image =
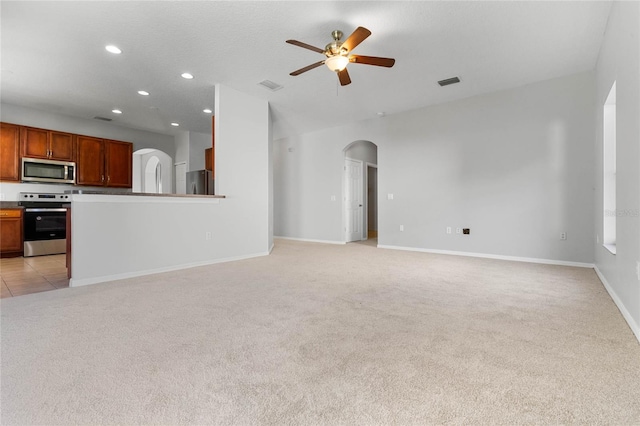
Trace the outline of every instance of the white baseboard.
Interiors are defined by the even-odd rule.
[[[345,245],[347,243],[343,241],[321,240],[314,239],[296,238],[292,237],[274,236],[274,239],[280,239],[297,241],[306,242],[320,243]]]
[[[621,313],[639,342],[640,344],[640,327],[635,321],[631,315],[628,311],[625,306],[604,276],[600,271],[596,265],[594,268],[595,272]]]
[[[377,245],[378,248],[398,250],[421,252],[439,254],[473,257],[494,259],[512,261],[532,263],[579,267],[590,268],[594,268],[594,264],[588,263],[577,262],[546,259],[509,256],[478,253],[465,252],[442,250],[407,247],[383,245]]]
[[[269,255],[269,252],[262,252],[253,254],[233,257],[224,258],[207,261],[197,262],[172,266],[138,271],[126,273],[109,275],[80,279],[75,279],[72,277],[69,282],[69,287],[77,287],[94,284],[143,276],[192,268],[196,267],[228,262],[242,260]]]

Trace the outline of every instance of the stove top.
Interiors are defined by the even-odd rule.
[[[27,202],[32,203],[32,202],[55,203],[59,203],[69,201],[71,195],[60,193],[37,193],[21,192],[19,195],[19,203]]]

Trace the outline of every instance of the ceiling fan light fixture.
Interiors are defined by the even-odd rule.
[[[349,62],[349,58],[347,56],[337,55],[329,57],[325,60],[325,65],[331,70],[337,72],[344,70]]]

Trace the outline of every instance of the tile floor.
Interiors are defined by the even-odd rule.
[[[66,255],[62,254],[60,255],[55,255],[31,257],[4,258],[0,259],[0,276],[2,283],[0,294],[0,298],[11,297],[45,291],[53,290],[70,286],[67,276]]]

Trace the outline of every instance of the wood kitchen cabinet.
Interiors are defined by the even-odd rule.
[[[0,123],[0,180],[5,181],[20,181],[20,126],[7,123]]]
[[[84,136],[76,136],[77,185],[100,186],[131,188],[132,181],[133,143],[108,140]]]
[[[214,172],[214,166],[215,162],[214,161],[214,153],[213,148],[209,148],[205,150],[205,169]]]
[[[126,142],[115,141],[109,140],[105,140],[105,162],[106,186],[128,188],[132,188],[132,182],[133,144]]]
[[[215,179],[215,116],[212,116],[212,147],[205,150],[205,169],[211,171]]]
[[[15,257],[23,255],[23,224],[22,209],[0,209],[0,257]]]
[[[103,186],[105,181],[104,176],[104,152],[102,139],[84,136],[77,136],[76,141],[76,185]]]
[[[43,129],[27,127],[21,127],[22,149],[22,157],[37,158],[66,161],[74,161],[74,135],[67,133]]]

